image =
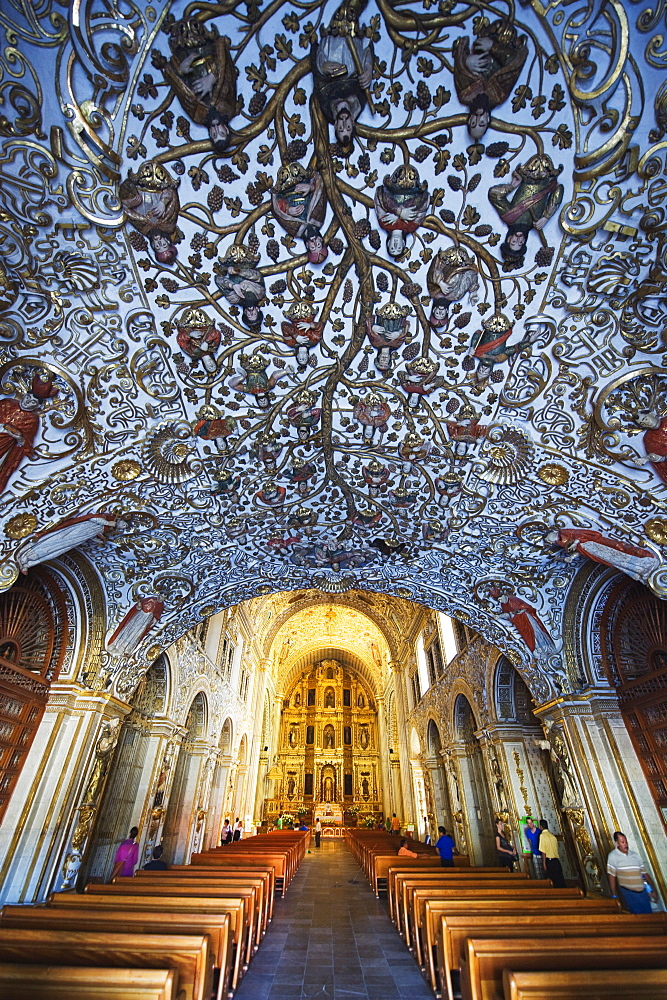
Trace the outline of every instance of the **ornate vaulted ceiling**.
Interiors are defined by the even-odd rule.
[[[8,0],[1,15],[2,259],[0,406],[2,581],[9,588],[22,568],[80,547],[104,580],[111,659],[157,652],[203,616],[246,597],[305,588],[336,595],[358,588],[409,598],[461,617],[520,660],[563,680],[559,634],[567,584],[585,559],[610,563],[665,596],[665,327],[665,55],[657,16],[641,3],[604,2],[595,6],[438,2],[229,2],[218,4],[76,2],[66,7]],[[109,514],[102,545],[74,517]],[[146,629],[127,625],[133,607],[145,617]]]

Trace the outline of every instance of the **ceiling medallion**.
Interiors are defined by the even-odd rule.
[[[656,517],[648,520],[645,525],[645,532],[649,539],[658,544],[663,545],[667,545],[667,518],[660,517]]]
[[[566,468],[555,463],[551,463],[543,466],[538,470],[538,477],[545,483],[554,486],[560,486],[565,484],[569,478],[569,473]]]
[[[138,461],[131,459],[126,459],[118,462],[113,465],[111,469],[111,474],[117,481],[126,482],[136,479],[142,471],[142,466]]]
[[[8,537],[15,540],[23,539],[35,531],[37,524],[37,518],[31,514],[20,514],[11,518],[5,526],[4,530]]]
[[[487,461],[485,468],[479,473],[480,477],[488,482],[504,485],[516,483],[529,472],[534,455],[534,447],[528,436],[517,428],[504,426],[495,428],[488,434],[483,456]]]
[[[144,466],[159,482],[172,484],[181,483],[191,478],[194,474],[188,459],[193,448],[190,426],[184,422],[161,425],[148,436],[143,452]]]

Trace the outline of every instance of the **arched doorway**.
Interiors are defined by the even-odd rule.
[[[67,628],[63,602],[55,585],[47,588],[37,577],[20,586],[16,585],[0,596],[0,818],[1,822],[43,715],[51,683],[56,680],[63,660],[67,638]]]
[[[664,825],[667,830],[667,602],[660,600],[639,583],[629,583],[624,576],[610,593],[600,624],[601,649],[604,665],[610,682],[617,692],[622,715]]]
[[[132,709],[123,722],[87,855],[81,867],[79,883],[106,881],[113,866],[113,858],[118,845],[128,834],[133,825],[141,825],[141,800],[140,788],[148,751],[152,724],[156,716],[164,713],[167,688],[166,664],[162,657],[150,666],[131,701]]]
[[[163,834],[163,846],[166,860],[171,863],[182,864],[188,860],[188,849],[190,833],[193,829],[195,798],[199,773],[200,758],[194,754],[194,743],[206,733],[207,705],[204,693],[199,692],[193,701],[186,720],[186,733],[183,738],[179,751]]]
[[[460,769],[462,785],[461,791],[468,822],[470,855],[472,864],[494,864],[496,855],[493,822],[493,814],[490,801],[481,746],[475,734],[477,727],[473,711],[467,698],[459,693],[454,706],[454,722],[456,738],[460,748]]]
[[[432,838],[436,835],[438,825],[444,825],[450,832],[453,828],[453,819],[447,783],[447,778],[442,753],[442,743],[440,733],[435,721],[431,719],[428,724],[427,731],[427,740],[428,756],[426,762],[425,787],[426,793],[428,829]]]
[[[233,735],[232,720],[228,717],[225,721],[222,728],[214,771],[211,792],[210,802],[211,822],[207,824],[206,839],[206,846],[210,848],[220,845],[220,833],[225,816],[223,814],[225,802],[226,787],[231,763],[231,750]]]

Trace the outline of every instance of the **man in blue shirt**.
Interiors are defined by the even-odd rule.
[[[524,830],[525,836],[530,846],[532,855],[533,877],[539,879],[544,878],[543,862],[541,853],[539,849],[539,840],[542,831],[535,825],[534,820],[530,817],[526,817],[526,826]]]
[[[438,831],[440,835],[435,845],[436,849],[440,856],[441,862],[441,866],[454,868],[454,863],[453,856],[455,852],[455,843],[451,836],[448,835],[444,826],[439,826]]]

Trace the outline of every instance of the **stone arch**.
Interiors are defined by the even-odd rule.
[[[428,752],[430,756],[436,756],[442,751],[442,743],[439,730],[437,724],[433,719],[429,719],[427,727],[427,742]]]
[[[495,859],[495,847],[493,821],[494,816],[491,801],[482,748],[476,733],[478,728],[474,712],[469,700],[464,694],[460,693],[456,696],[453,709],[455,737],[458,745],[461,780],[461,795],[466,816],[469,835],[467,839],[470,848],[471,862],[475,864],[493,864]]]
[[[493,672],[493,706],[496,719],[500,722],[516,723],[525,726],[535,726],[539,728],[539,724],[532,711],[532,701],[529,689],[519,672],[507,658],[501,655],[496,662]]]
[[[219,744],[220,750],[224,755],[229,755],[231,752],[233,741],[233,723],[229,715],[225,720],[222,727]]]
[[[449,830],[453,829],[452,809],[449,795],[447,774],[442,753],[442,740],[438,723],[430,717],[427,724],[426,741],[428,757],[425,762],[425,770],[424,775],[427,813],[425,825],[432,838],[436,835],[438,826],[443,825]]]
[[[113,858],[119,842],[125,838],[133,825],[140,825],[141,788],[147,767],[150,767],[149,752],[152,723],[158,711],[162,711],[166,703],[167,677],[167,659],[161,656],[151,664],[131,699],[131,709],[123,722],[87,853],[81,868],[80,883],[106,881],[113,866]]]
[[[188,848],[202,757],[196,751],[196,743],[205,736],[208,713],[208,703],[204,691],[199,691],[192,700],[185,722],[185,732],[180,745],[165,822],[163,836],[163,845],[166,859],[171,863],[185,863],[188,856]]]
[[[243,734],[240,741],[239,746],[237,753],[237,759],[239,764],[247,764],[247,739],[246,734]]]

